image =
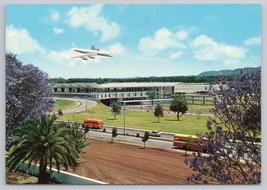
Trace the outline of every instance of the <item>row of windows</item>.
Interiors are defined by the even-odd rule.
[[[143,97],[147,96],[146,93],[134,93],[130,94],[132,93],[126,93],[128,94],[121,93],[123,94],[102,94],[101,93],[100,98],[108,98],[112,97],[111,98],[123,97],[127,97],[136,96],[134,97],[139,96],[143,96]]]
[[[194,138],[185,138],[179,137],[175,137],[174,140],[175,141],[188,142],[190,140],[195,143],[198,143],[198,139]],[[204,142],[207,140],[203,140]]]
[[[185,142],[189,140],[190,139],[193,141],[197,141],[196,142],[198,141],[192,138],[187,138],[176,137],[175,136],[174,141],[181,141]]]
[[[136,88],[116,88],[112,89],[108,88],[104,89],[86,88],[63,88],[65,87],[57,88],[55,86],[54,91],[55,92],[59,92],[57,91],[66,92],[79,92],[77,93],[84,92],[88,93],[91,92],[136,92],[151,91],[153,90],[158,92],[162,89],[163,91],[167,91],[172,92],[172,87],[168,87],[156,88],[152,87]]]

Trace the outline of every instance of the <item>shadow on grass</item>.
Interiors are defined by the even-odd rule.
[[[161,122],[154,121],[152,122],[150,123],[159,123]]]
[[[165,121],[175,121],[178,122],[183,120],[179,120],[179,121],[176,119],[165,119]]]

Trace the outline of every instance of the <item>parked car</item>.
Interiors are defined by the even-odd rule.
[[[150,136],[160,137],[161,135],[160,131],[156,130],[153,130],[149,131],[149,133]]]

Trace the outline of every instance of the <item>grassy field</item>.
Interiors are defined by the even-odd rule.
[[[209,111],[215,106],[213,105],[205,105],[201,104],[203,105],[192,104],[188,104],[188,109],[187,113],[193,114],[200,113],[204,114],[208,114],[212,113]],[[164,103],[163,108],[167,110],[169,109],[170,105],[166,104],[165,105]]]
[[[137,128],[151,130],[159,130],[163,132],[168,132],[190,134],[202,133],[206,132],[206,121],[208,120],[208,116],[200,116],[198,119],[198,116],[194,114],[192,115],[185,115],[180,118],[180,121],[177,121],[176,114],[170,113],[165,113],[164,117],[160,118],[160,122],[158,123],[156,118],[152,112],[140,111],[125,111],[126,125],[127,128]],[[102,119],[105,125],[118,126],[124,127],[124,112],[122,111],[120,115],[117,116],[116,120],[114,120],[110,108],[102,104],[98,104],[98,105],[84,112],[80,113],[67,114],[59,117],[61,118],[58,119],[68,121],[66,120],[82,122],[85,118],[90,117],[88,118]]]
[[[76,102],[74,101],[61,99],[57,99],[54,104],[54,106],[52,112],[55,112],[59,110],[59,109],[63,110],[74,106],[76,105]]]

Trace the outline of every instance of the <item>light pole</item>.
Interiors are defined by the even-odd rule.
[[[126,120],[125,115],[125,102],[123,102],[124,106],[124,133],[123,133],[125,136],[125,123],[126,122],[125,118]]]
[[[86,97],[86,111],[87,109],[87,95]]]

